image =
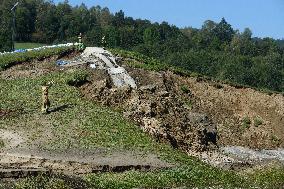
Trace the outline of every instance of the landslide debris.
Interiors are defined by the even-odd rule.
[[[129,84],[121,85],[117,85],[108,69],[94,69],[90,82],[81,87],[83,94],[88,97],[105,105],[115,107],[119,107],[123,112],[125,116],[139,124],[144,131],[152,135],[160,141],[168,141],[173,147],[182,149],[186,151],[193,150],[198,151],[202,151],[216,148],[216,140],[217,138],[216,127],[206,114],[191,111],[188,107],[184,106],[184,103],[179,96],[179,93],[170,72],[152,73],[155,79],[147,84],[139,83],[139,81],[134,85]],[[107,65],[110,63],[105,63],[103,59],[95,53],[89,53],[83,53],[84,57],[89,54],[89,59],[95,58],[93,60],[89,60],[89,62],[94,62],[98,65]],[[137,77],[143,77],[146,81],[148,73],[144,75],[140,75]],[[134,82],[137,78],[131,74]],[[112,58],[112,63],[116,60]],[[191,98],[189,93],[187,98]]]
[[[235,150],[222,150],[240,148],[237,146],[243,146],[246,153],[254,149],[254,153],[262,153],[257,149],[274,149],[281,154],[284,142],[283,137],[284,114],[283,110],[284,104],[284,100],[282,94],[268,94],[248,88],[238,88],[206,79],[180,76],[168,71],[163,71],[157,72],[135,68],[127,65],[123,58],[117,56],[118,64],[125,68],[136,83],[138,89],[135,89],[130,86],[116,87],[107,71],[95,69],[93,69],[90,82],[81,87],[83,94],[87,97],[108,106],[115,107],[122,111],[127,118],[133,120],[140,125],[143,130],[154,136],[157,140],[170,142],[174,147],[179,148],[213,165],[224,167],[232,166],[243,167],[250,166],[256,162],[267,160],[256,158],[242,158],[231,152]],[[276,156],[268,159],[282,160]]]

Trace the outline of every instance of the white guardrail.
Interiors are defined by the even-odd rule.
[[[10,54],[19,53],[31,51],[37,51],[45,49],[52,48],[65,47],[76,46],[80,44],[81,43],[67,43],[65,44],[60,44],[47,46],[37,47],[39,48],[25,49],[18,49],[12,52],[5,52],[1,53],[0,51],[0,56],[3,55]]]

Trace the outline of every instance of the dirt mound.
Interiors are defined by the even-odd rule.
[[[229,145],[234,146],[244,146],[256,149],[284,148],[284,97],[280,94],[268,94],[248,88],[236,88],[228,85],[205,81],[201,81],[196,78],[192,78],[175,76],[175,80],[179,86],[185,85],[189,88],[192,94],[192,98],[193,110],[199,112],[203,112],[209,116],[217,126],[218,134],[218,144],[221,146],[225,146]]]
[[[125,116],[137,122],[146,131],[160,139],[164,139],[171,142],[172,146],[177,146],[186,150],[194,148],[202,151],[212,144],[217,143],[217,146],[243,146],[258,149],[280,148],[284,146],[284,97],[280,94],[267,94],[248,88],[236,88],[231,86],[197,78],[184,77],[168,72],[155,72],[141,69],[133,68],[123,65],[123,60],[120,63],[128,72],[137,84],[138,90],[134,90],[129,87],[118,88],[114,87],[110,79],[105,72],[93,71],[93,78],[90,83],[82,87],[83,94],[90,98],[109,106],[118,107],[123,110]]]
[[[172,146],[183,149],[186,151],[190,150],[203,151],[210,148],[215,147],[216,139],[216,130],[214,125],[206,115],[192,112],[187,108],[177,95],[176,87],[169,73],[151,73],[158,77],[154,77],[156,82],[150,82],[145,85],[143,81],[147,82],[147,75],[141,75],[139,72],[139,77],[144,76],[138,81],[139,89],[135,90],[129,86],[118,88],[115,87],[107,74],[101,71],[94,71],[92,81],[81,88],[83,94],[88,97],[109,106],[118,107],[123,110],[125,116],[129,119],[133,120],[141,126],[143,130],[154,136],[159,140],[170,142]],[[138,77],[131,72],[133,70],[129,70],[131,75],[135,80]]]

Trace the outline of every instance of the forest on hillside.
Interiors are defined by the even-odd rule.
[[[89,46],[105,46],[111,48],[119,48],[138,52],[157,59],[166,64],[176,66],[196,73],[214,78],[257,88],[283,92],[284,90],[284,41],[270,38],[253,38],[251,29],[247,28],[244,31],[234,30],[228,22],[223,18],[219,23],[209,20],[205,21],[202,28],[198,29],[190,27],[181,29],[166,22],[158,23],[153,23],[148,20],[134,19],[131,17],[126,17],[123,11],[111,13],[108,8],[104,8],[97,6],[88,8],[83,4],[79,6],[72,7],[67,1],[56,5],[52,1],[38,0],[21,0],[19,5],[16,10],[16,41],[21,42],[31,42],[48,44],[77,41],[77,37],[79,33],[83,34],[84,43]],[[12,15],[11,9],[16,1],[12,0],[1,0],[0,5],[0,51],[10,51],[12,46],[11,39]],[[105,36],[105,40],[101,39]]]

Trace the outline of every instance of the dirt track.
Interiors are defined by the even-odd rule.
[[[0,139],[4,141],[5,147],[1,149],[0,158],[0,174],[3,177],[17,177],[29,172],[49,172],[71,174],[82,174],[98,172],[105,172],[109,171],[114,172],[121,172],[134,169],[135,170],[149,170],[167,168],[174,166],[161,160],[154,154],[148,154],[132,151],[110,151],[106,149],[89,150],[77,149],[73,149],[61,151],[46,151],[32,148],[25,143],[25,139],[15,132],[2,129],[0,131]]]

